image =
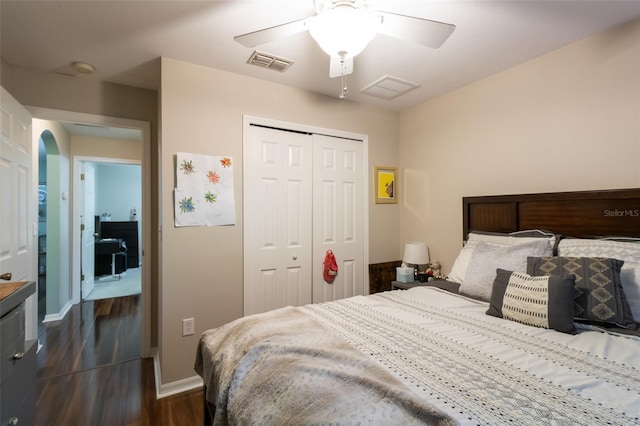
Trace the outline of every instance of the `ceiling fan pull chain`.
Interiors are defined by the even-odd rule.
[[[347,76],[343,74],[341,77],[341,82],[342,88],[341,92],[339,96],[340,99],[345,99],[348,91],[347,84]]]
[[[340,58],[341,68],[341,92],[339,96],[340,99],[345,99],[348,91],[347,86],[347,76],[345,72],[346,70],[345,57],[345,53],[341,52]]]

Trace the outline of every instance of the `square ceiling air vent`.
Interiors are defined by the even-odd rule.
[[[393,99],[408,92],[420,87],[419,83],[415,83],[391,76],[386,75],[363,88],[360,92],[364,94],[388,100]]]
[[[283,72],[287,70],[294,62],[291,60],[283,58],[270,54],[262,52],[254,51],[248,60],[247,63],[276,71]]]

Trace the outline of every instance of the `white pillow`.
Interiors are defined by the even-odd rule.
[[[631,239],[627,242],[603,239],[587,239],[567,238],[561,240],[558,246],[558,255],[566,257],[599,257],[617,259],[624,261],[620,274],[620,277],[623,290],[635,321],[640,324],[640,241]]]
[[[474,249],[479,242],[484,242],[497,247],[509,247],[534,241],[547,240],[552,251],[555,243],[555,236],[552,234],[547,234],[542,231],[520,231],[510,234],[482,233],[470,232],[466,243],[455,260],[447,279],[462,284],[465,280],[466,272]],[[542,237],[518,237],[515,235],[535,233],[539,233]]]
[[[477,243],[470,259],[465,278],[459,289],[460,293],[487,301],[491,299],[491,292],[497,273],[498,268],[509,271],[527,273],[527,257],[551,256],[553,248],[546,239],[535,238],[534,241],[529,241],[521,244],[509,246],[498,246],[482,241]]]

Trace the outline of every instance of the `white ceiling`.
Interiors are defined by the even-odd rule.
[[[159,82],[159,64],[157,58],[162,56],[288,85],[336,97],[340,91],[340,80],[328,78],[329,59],[306,32],[260,46],[258,50],[291,59],[296,63],[284,73],[264,69],[245,63],[254,50],[233,41],[234,36],[314,15],[313,0],[158,1],[148,0],[125,1],[117,0],[52,1],[2,0],[0,4],[0,54],[11,65],[74,75],[70,63],[81,60],[96,66],[96,72],[91,75],[78,75],[69,78],[95,79],[156,90]],[[377,36],[354,62],[354,73],[348,77],[349,100],[395,110],[403,109],[554,50],[602,30],[640,17],[640,0],[613,1],[609,0],[467,0],[380,0],[375,3],[376,9],[454,24],[457,28],[440,49],[434,50],[381,35]],[[384,100],[359,93],[360,89],[386,75],[418,83],[418,89],[392,100]]]

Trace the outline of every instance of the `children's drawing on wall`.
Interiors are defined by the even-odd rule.
[[[177,186],[175,190],[174,210],[176,227],[189,226],[212,226],[235,225],[235,209],[233,185],[233,162],[231,157],[225,156],[212,156],[177,152],[176,168],[177,180]]]

